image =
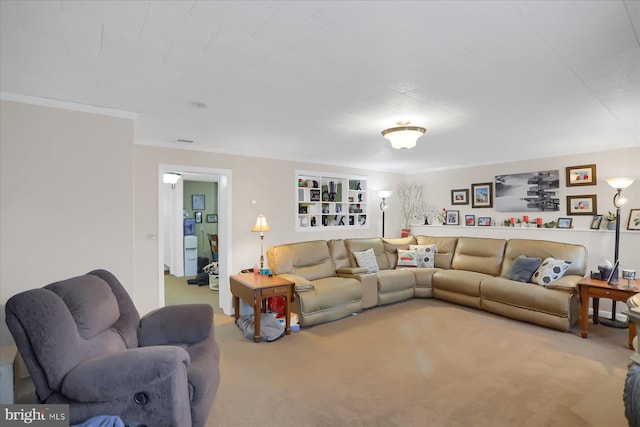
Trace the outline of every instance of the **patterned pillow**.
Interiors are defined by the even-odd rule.
[[[417,267],[417,250],[408,250],[398,249],[398,258],[397,267]]]
[[[540,285],[545,286],[554,281],[560,279],[569,267],[572,262],[561,260],[557,260],[550,257],[544,260],[531,279],[533,283]]]
[[[435,258],[435,253],[437,252],[436,245],[432,244],[433,245],[409,245],[409,250],[417,250],[417,267],[430,268],[434,268]]]
[[[374,273],[379,271],[379,269],[373,248],[367,250],[362,252],[353,252],[353,254],[359,267],[363,267],[367,268],[369,273]]]

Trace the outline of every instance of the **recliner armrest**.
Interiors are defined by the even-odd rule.
[[[213,308],[207,304],[184,304],[186,305],[167,306],[151,312],[140,319],[138,330],[138,341],[140,347],[174,344],[191,344],[199,342],[207,338],[211,334],[213,323]]]
[[[108,401],[148,389],[154,384],[172,375],[183,364],[188,367],[191,359],[185,349],[177,346],[155,346],[140,348],[128,349],[113,353],[107,353],[87,360],[77,365],[65,376],[61,388],[62,393],[69,398],[81,402],[89,402]]]
[[[338,275],[345,275],[364,274],[369,272],[368,268],[364,267],[342,267],[344,268],[339,268],[337,271]]]

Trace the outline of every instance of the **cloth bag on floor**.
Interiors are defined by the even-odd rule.
[[[283,336],[285,332],[285,327],[272,313],[261,313],[260,322],[260,333],[261,341],[271,342],[276,340]],[[254,314],[241,316],[237,319],[236,324],[243,332],[247,339],[254,340],[255,329]]]

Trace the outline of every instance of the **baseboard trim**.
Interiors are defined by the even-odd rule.
[[[625,322],[628,320],[628,316],[622,313],[616,313],[615,320],[622,321],[620,322]],[[600,310],[599,311],[599,316],[602,317],[611,319],[612,314],[610,311]],[[593,309],[589,308],[588,312],[591,317],[593,316]]]

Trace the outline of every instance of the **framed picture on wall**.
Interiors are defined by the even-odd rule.
[[[218,221],[218,215],[216,214],[207,214],[206,217],[206,222],[209,223],[217,223]]]
[[[596,168],[595,163],[590,165],[572,166],[566,168],[566,187],[576,186],[580,186],[597,185]]]
[[[198,223],[202,223],[202,212],[195,212],[194,214],[195,218],[195,222]]]
[[[204,210],[205,208],[205,195],[192,195],[192,210]]]
[[[480,183],[472,184],[472,208],[489,208],[493,207],[492,182],[486,183]]]
[[[467,189],[454,189],[456,190],[451,190],[451,204],[454,205],[468,205],[469,203],[469,190]]]
[[[566,196],[567,206],[567,215],[595,215],[597,212],[597,195],[581,195],[579,196]]]

